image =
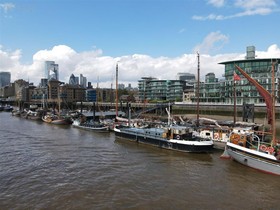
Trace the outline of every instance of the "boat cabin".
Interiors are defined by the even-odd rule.
[[[170,126],[172,127],[167,127],[163,129],[164,131],[162,135],[163,138],[170,139],[184,140],[185,139],[191,139],[193,136],[194,129],[190,127],[180,126]]]

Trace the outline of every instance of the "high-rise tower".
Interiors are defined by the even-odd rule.
[[[59,66],[57,63],[56,65],[54,61],[45,61],[45,78],[49,80],[52,79],[60,80],[59,79]]]
[[[72,85],[79,85],[79,77],[75,77],[74,74],[71,74],[70,78],[69,79],[69,84]]]
[[[9,85],[11,81],[11,73],[9,72],[0,72],[0,87],[3,87]]]
[[[80,75],[80,83],[81,87],[86,88],[87,84],[87,78],[85,77],[81,74]]]

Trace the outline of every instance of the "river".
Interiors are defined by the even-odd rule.
[[[115,133],[96,133],[67,126],[59,126],[13,117],[10,113],[0,112],[0,119],[0,204],[0,209],[142,209],[234,209],[279,209],[280,177],[266,174],[244,166],[234,161],[220,158],[222,151],[217,151],[210,154],[189,154],[172,151],[115,140]]]

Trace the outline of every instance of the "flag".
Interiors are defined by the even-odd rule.
[[[239,75],[238,76],[234,70],[233,80],[236,81],[240,81],[241,79]]]

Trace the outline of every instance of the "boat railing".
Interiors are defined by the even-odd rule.
[[[270,142],[263,141],[258,135],[254,134],[252,135],[251,133],[251,140],[247,139],[247,136],[246,139],[246,143],[243,145],[242,146],[267,154],[276,154],[280,151],[277,150],[279,150],[277,146],[275,147],[272,146]]]

